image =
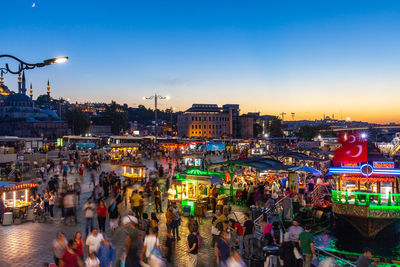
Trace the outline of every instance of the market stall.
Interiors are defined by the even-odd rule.
[[[120,164],[121,167],[123,167],[123,172],[122,176],[132,181],[132,182],[139,181],[140,181],[146,177],[146,167],[145,165],[140,163],[135,163],[137,164]]]
[[[137,156],[139,152],[140,144],[138,143],[122,143],[118,144],[112,144],[111,146],[111,150],[109,154],[111,163],[118,163],[122,162],[123,158],[126,158],[132,155],[136,157]]]
[[[172,190],[169,191],[169,201],[176,201],[181,203],[183,211],[187,210],[190,215],[204,216],[210,202],[210,188],[215,185],[222,184],[222,179],[218,175],[214,174],[205,174],[193,175],[184,173],[182,174],[178,174],[176,179],[171,186]],[[221,195],[221,201],[225,196]]]
[[[4,182],[0,182],[0,193],[3,199],[6,206],[7,211],[12,213],[14,218],[19,218],[23,217],[26,213],[28,208],[32,203],[30,200],[30,188],[39,186],[35,183],[18,183]]]

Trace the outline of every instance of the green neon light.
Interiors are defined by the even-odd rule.
[[[369,209],[376,210],[394,211],[400,211],[400,206],[369,206]]]
[[[183,200],[182,202],[182,206],[189,206],[190,208],[190,215],[193,216],[194,216],[194,211],[195,205],[194,201],[190,200]]]
[[[341,203],[355,205],[374,207],[374,209],[380,209],[382,208],[388,210],[396,210],[400,209],[400,194],[384,193],[376,193],[356,192],[340,191],[336,190],[332,190],[332,201],[335,203]],[[382,196],[388,196],[387,203],[382,203]],[[349,195],[354,196],[354,203],[349,203]],[[371,203],[371,199],[376,199],[378,201],[378,205]],[[345,198],[344,202],[341,200],[342,196],[346,197]]]
[[[205,171],[195,168],[192,169],[188,170],[184,173],[191,175],[200,175],[198,176],[202,175],[206,176],[207,175],[217,175],[221,177],[222,178],[226,177],[224,173],[217,172],[213,172]]]

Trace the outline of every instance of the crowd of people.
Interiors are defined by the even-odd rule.
[[[163,192],[167,192],[170,180],[166,179],[166,186],[162,190],[158,180],[147,177],[143,180],[135,182],[123,180],[114,172],[101,171],[103,156],[98,154],[90,154],[83,160],[77,152],[69,154],[67,159],[60,158],[58,165],[53,160],[38,168],[40,174],[38,178],[39,188],[32,188],[31,199],[42,211],[42,216],[54,221],[59,213],[59,220],[64,224],[85,223],[85,233],[77,232],[70,241],[63,233],[59,232],[52,245],[55,263],[59,266],[67,267],[84,266],[122,266],[130,267],[147,266],[156,267],[173,266],[176,243],[183,239],[188,257],[187,266],[194,267],[198,265],[198,255],[205,245],[201,236],[199,222],[194,219],[182,220],[181,210],[175,201],[163,202]],[[249,213],[245,213],[241,221],[231,214],[228,206],[223,206],[222,210],[217,210],[214,202],[211,232],[212,239],[207,247],[211,246],[215,255],[215,264],[219,267],[243,267],[256,259],[257,251],[262,251],[265,261],[264,266],[269,267],[282,266],[286,267],[299,266],[310,267],[316,256],[313,237],[310,225],[301,226],[297,220],[285,231],[280,222],[266,219],[255,223]],[[249,207],[258,206],[273,210],[275,203],[287,193],[287,179],[278,179],[271,181],[245,184],[241,190],[237,190],[236,199]],[[144,153],[146,159],[155,158],[155,167],[159,177],[170,175],[181,166],[179,156],[173,153],[161,154]],[[112,236],[119,229],[123,229],[126,234],[123,254],[117,256],[116,250],[111,241]],[[81,200],[84,177],[89,179],[90,196]],[[211,189],[211,199],[217,199],[218,194],[215,188]],[[189,234],[182,237],[182,227],[187,227]],[[256,227],[261,227],[261,239],[256,236]],[[368,259],[369,252],[365,252],[360,264]],[[83,222],[78,222],[78,213],[82,213]],[[67,178],[72,174],[79,174],[72,180]],[[316,178],[312,178],[312,183],[319,184]],[[164,164],[160,164],[156,159],[162,159]],[[167,165],[168,171],[164,171],[163,165]],[[159,223],[165,219],[165,226]]]

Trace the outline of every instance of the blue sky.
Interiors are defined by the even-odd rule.
[[[74,101],[108,101],[112,99],[129,105],[148,104],[141,98],[155,92],[165,95],[170,95],[172,99],[160,103],[161,108],[172,106],[184,110],[194,103],[239,103],[243,112],[258,111],[268,114],[288,113],[295,112],[297,119],[312,119],[334,113],[337,118],[349,116],[353,119],[383,122],[395,121],[400,123],[400,110],[396,107],[400,92],[400,2],[395,1],[100,1],[2,0],[2,22],[0,26],[0,53],[15,55],[27,61],[34,62],[53,57],[65,55],[71,57],[67,64],[27,71],[27,81],[33,83],[35,96],[45,93],[46,81],[50,79],[54,96],[68,98]],[[7,86],[16,88],[16,77],[7,74],[5,78]]]

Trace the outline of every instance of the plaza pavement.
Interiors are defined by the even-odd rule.
[[[52,244],[57,232],[61,231],[65,233],[67,239],[72,239],[77,230],[85,234],[85,223],[82,216],[82,207],[89,196],[92,189],[89,179],[89,174],[85,172],[82,188],[81,202],[78,208],[78,225],[65,225],[60,222],[60,210],[55,207],[55,220],[42,223],[34,222],[25,222],[18,225],[4,226],[0,226],[0,267],[15,267],[19,266],[40,267],[46,262],[51,263],[53,260]],[[211,246],[211,219],[203,219],[200,225],[200,234],[202,238],[201,248],[199,254],[199,267],[204,266],[213,266],[215,262],[214,250]],[[187,226],[188,218],[182,217],[182,223],[180,229],[181,240],[176,242],[174,250],[174,266],[187,266],[188,259],[186,243],[186,239],[189,233]],[[109,233],[107,220],[106,234],[111,236],[112,242],[117,250],[117,256],[119,257],[123,251],[124,242],[126,235],[121,226],[111,235]],[[160,221],[159,225],[160,241],[163,248],[165,243],[166,229],[164,214],[157,214]],[[112,165],[106,162],[102,167],[102,171],[114,170],[120,175],[123,169],[116,165]],[[71,185],[78,175],[76,174],[68,174],[68,181]],[[154,205],[146,205],[145,213],[154,211]],[[153,161],[144,162],[149,167],[154,165]],[[163,212],[166,208],[165,201],[163,204]],[[241,212],[237,213],[241,221]],[[167,163],[163,161],[165,168]],[[94,224],[97,226],[97,219]]]

